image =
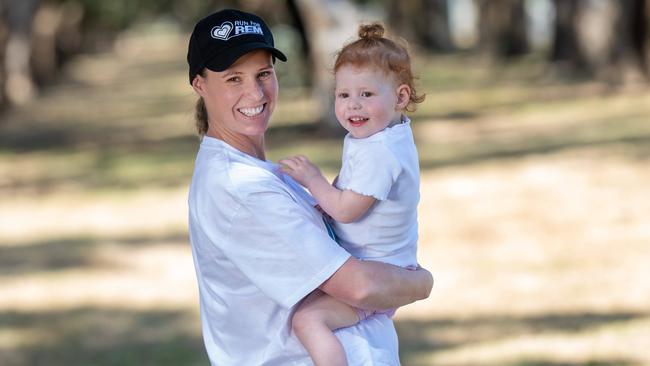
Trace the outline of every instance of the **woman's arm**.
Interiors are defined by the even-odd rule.
[[[306,157],[300,155],[278,161],[286,166],[282,170],[291,176],[308,189],[315,198],[322,209],[331,217],[335,220],[342,223],[350,223],[356,220],[368,211],[368,209],[375,203],[375,198],[359,194],[349,190],[340,190],[333,186],[327,181],[318,168],[309,161]]]
[[[389,264],[373,261],[361,261],[351,257],[327,280],[319,288],[327,294],[353,306],[364,309],[385,309],[399,307],[428,297],[432,289],[433,283],[433,278],[430,272],[422,268],[415,270],[409,270]]]

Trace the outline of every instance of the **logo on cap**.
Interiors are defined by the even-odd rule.
[[[259,23],[251,21],[235,21],[234,24],[229,21],[225,21],[220,26],[216,26],[211,29],[211,34],[212,38],[218,39],[226,41],[231,38],[241,35],[248,34],[256,34],[263,35],[262,27]],[[234,29],[234,33],[232,32]]]

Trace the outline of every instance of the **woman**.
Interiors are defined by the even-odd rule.
[[[266,160],[264,138],[278,96],[278,85],[273,65],[276,59],[286,61],[285,55],[274,47],[272,34],[263,20],[255,15],[234,10],[222,10],[197,22],[190,39],[188,57],[190,83],[200,98],[197,104],[197,129],[203,137],[197,156],[189,196],[189,231],[199,288],[203,337],[212,365],[312,365],[311,359],[291,332],[291,315],[298,302],[316,289],[355,307],[366,309],[384,309],[402,306],[428,296],[433,283],[430,273],[423,269],[411,271],[384,263],[356,260],[332,240],[313,199],[291,178],[281,173],[276,165]],[[376,315],[352,327],[339,330],[336,335],[344,346],[349,365],[399,365],[396,334],[391,319],[384,315]]]

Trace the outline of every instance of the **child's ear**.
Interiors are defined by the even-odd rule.
[[[397,87],[396,91],[397,97],[396,110],[404,110],[407,106],[410,101],[411,91],[410,87],[406,84],[402,84]]]

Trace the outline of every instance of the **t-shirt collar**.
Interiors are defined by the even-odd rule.
[[[263,160],[256,158],[241,151],[235,148],[222,140],[212,137],[205,135],[202,139],[201,145],[208,147],[214,147],[227,150],[228,152],[233,154],[258,166],[270,171],[275,171],[279,166],[271,161],[267,160]]]

